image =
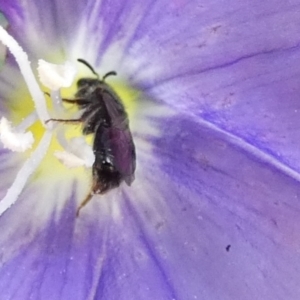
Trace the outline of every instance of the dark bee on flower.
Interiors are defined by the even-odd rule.
[[[136,163],[136,159],[135,148],[129,127],[129,123],[126,111],[119,97],[110,86],[104,80],[109,76],[117,74],[114,71],[107,73],[100,81],[99,76],[87,62],[79,58],[78,61],[86,65],[97,77],[93,78],[88,77],[79,79],[77,83],[77,91],[74,99],[63,99],[64,102],[76,104],[82,111],[80,118],[68,120],[58,119],[53,119],[47,120],[63,122],[83,123],[83,135],[94,134],[93,149],[95,160],[92,169],[93,181],[90,193],[80,205],[77,211],[78,216],[80,209],[88,203],[94,194],[103,194],[110,190],[119,186],[124,180],[129,186],[133,182]]]

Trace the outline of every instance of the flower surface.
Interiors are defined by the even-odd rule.
[[[118,71],[118,78],[110,81],[128,105],[129,121],[137,152],[136,178],[131,187],[123,185],[102,196],[94,197],[76,218],[75,213],[90,184],[90,169],[70,170],[58,163],[50,147],[46,157],[23,190],[17,202],[0,217],[0,283],[1,299],[79,299],[140,299],[216,300],[251,299],[299,299],[300,239],[299,222],[300,164],[298,141],[300,137],[300,47],[300,2],[296,0],[236,1],[146,1],[80,1],[0,1],[0,8],[8,22],[8,31],[28,54],[33,66],[41,59],[58,64],[68,60],[85,59],[102,75],[112,70]],[[0,74],[0,112],[16,122],[34,110],[29,93],[14,59],[8,54]],[[27,158],[27,153],[16,153],[0,148],[0,195],[2,199]],[[82,76],[90,76],[85,69]]]

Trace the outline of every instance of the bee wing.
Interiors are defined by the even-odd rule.
[[[124,106],[121,101],[117,94],[108,86],[107,85],[104,91],[102,91],[102,100],[104,104],[111,119],[113,125],[117,127],[119,127],[124,122],[128,124],[127,115]]]
[[[125,182],[129,185],[133,182],[134,178],[134,173],[136,165],[136,159],[135,148],[132,137],[129,127],[129,123],[125,109],[121,101],[118,96],[107,84],[102,92],[102,99],[104,103],[111,120],[111,127],[104,129],[109,131],[108,136],[109,134],[110,147],[113,157],[115,166],[122,175]]]
[[[110,134],[109,132],[111,143],[111,148],[115,166],[118,170],[123,176],[126,183],[129,185],[133,182],[134,178],[134,173],[136,165],[135,160],[136,162],[135,146],[134,146],[131,134],[128,128],[122,130],[118,128],[109,128]]]

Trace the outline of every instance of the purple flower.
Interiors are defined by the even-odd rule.
[[[167,299],[236,300],[270,299],[298,300],[300,296],[299,274],[300,264],[300,175],[300,159],[298,143],[300,136],[300,2],[295,0],[285,1],[187,1],[183,0],[97,1],[70,0],[66,1],[1,1],[0,8],[9,23],[7,29],[27,53],[34,69],[39,58],[56,64],[83,57],[102,75],[111,70],[117,71],[118,77],[109,81],[125,101],[137,153],[136,179],[130,188],[124,184],[103,196],[94,197],[75,218],[76,210],[90,186],[90,169],[68,169],[53,156],[53,149],[58,146],[55,137],[45,157],[22,191],[16,202],[0,216],[0,299],[44,299],[163,300]],[[17,125],[23,117],[34,111],[26,85],[13,57],[9,53],[0,75],[1,115]],[[3,199],[31,152],[16,153],[0,148],[0,195]],[[32,130],[37,141],[45,130],[38,121]]]

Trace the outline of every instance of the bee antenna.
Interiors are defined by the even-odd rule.
[[[115,71],[111,71],[107,73],[103,76],[102,80],[104,81],[107,77],[114,75],[112,76],[116,76],[117,74]]]
[[[99,74],[95,72],[95,71],[91,65],[86,61],[83,59],[79,59],[81,58],[77,59],[77,61],[83,64],[89,68],[91,70],[93,74],[97,76],[97,78],[99,78]]]

